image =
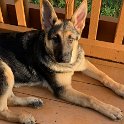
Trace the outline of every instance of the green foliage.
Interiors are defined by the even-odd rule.
[[[35,4],[39,4],[39,0],[31,0],[31,2]]]
[[[51,0],[53,4],[54,7],[64,8],[65,6],[65,0]]]
[[[101,15],[104,15],[109,16],[118,17],[118,15],[119,15],[122,2],[122,0],[103,0],[102,4]]]
[[[118,17],[120,11],[121,3],[122,5],[122,0],[102,0],[102,2],[101,15],[109,16]],[[65,0],[51,0],[52,3],[54,7],[64,8],[65,6]],[[92,11],[91,10],[92,2],[92,0],[88,0],[88,12]],[[80,4],[81,4],[82,0],[75,0],[76,9]],[[39,0],[32,0],[33,3],[38,4],[39,4]]]

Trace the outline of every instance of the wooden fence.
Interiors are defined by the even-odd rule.
[[[124,63],[124,16],[124,0],[123,0],[120,15],[116,24],[115,28],[116,28],[114,33],[112,33],[113,31],[113,27],[111,26],[110,27],[109,31],[110,29],[109,35],[113,37],[114,38],[110,39],[102,40],[97,39],[97,36],[101,30],[99,30],[100,18],[100,14],[101,4],[102,0],[92,0],[92,7],[91,11],[90,16],[87,20],[88,24],[87,36],[85,37],[86,38],[82,37],[79,42],[85,51],[86,55],[89,56],[107,60],[116,61],[114,62]],[[27,31],[32,29],[26,27],[38,27],[36,26],[37,24],[40,28],[40,22],[42,14],[40,14],[41,6],[42,2],[40,2],[40,11],[39,8],[35,7],[32,8],[28,3],[28,0],[7,0],[10,1],[8,2],[13,1],[13,4],[9,4],[4,1],[6,0],[0,0],[0,28],[1,30],[18,31]],[[66,0],[65,17],[70,19],[73,14],[74,10],[74,0]],[[64,12],[59,10],[60,11],[57,11],[59,16],[62,18],[65,16],[63,16]],[[106,25],[102,25],[102,29],[104,29],[105,28],[107,23],[104,24]],[[104,37],[105,33],[101,34],[101,37]],[[108,21],[109,25],[111,25],[111,23],[111,22]],[[14,17],[16,16],[16,18],[14,21]],[[18,26],[13,26],[12,24],[16,25]]]

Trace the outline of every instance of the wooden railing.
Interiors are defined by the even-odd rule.
[[[90,15],[90,20],[88,33],[88,37],[84,38],[82,37],[79,42],[80,44],[83,48],[84,49],[87,56],[90,56],[102,59],[115,61],[116,62],[124,63],[124,44],[123,46],[124,38],[124,0],[123,1],[121,11],[118,20],[115,33],[113,40],[114,41],[108,42],[102,40],[98,40],[97,38],[99,22],[100,22],[100,12],[102,0],[92,0],[92,7]],[[28,0],[13,0],[13,1],[15,8],[16,15],[18,28],[16,27],[11,28],[12,26],[13,25],[9,25],[9,20],[8,13],[9,13],[7,5],[5,2],[5,0],[0,0],[0,29],[3,28],[1,29],[5,28],[7,31],[7,28],[10,28],[15,31],[26,31],[31,29],[25,28],[22,27],[30,27],[30,24],[32,20],[30,16],[31,16],[31,11],[28,9],[30,8],[28,2]],[[74,0],[66,0],[65,16],[68,20],[72,16],[75,8],[74,7]],[[37,22],[41,20],[42,16],[42,12],[40,15],[39,13],[39,20],[37,20]],[[40,9],[41,11],[42,0],[40,0]],[[8,26],[5,26],[6,25]]]

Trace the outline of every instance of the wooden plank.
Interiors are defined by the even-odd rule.
[[[1,31],[8,32],[14,31],[17,32],[24,32],[34,30],[36,29],[24,27],[11,25],[10,24],[6,24],[0,23],[0,31],[3,32]]]
[[[1,7],[0,5],[0,23],[4,23],[3,17]]]
[[[103,66],[107,66],[108,68],[111,67],[120,69],[124,70],[124,64],[122,64],[118,63],[105,60],[95,58],[91,57],[85,57],[94,64]]]
[[[119,44],[114,44],[110,42],[101,41],[97,40],[93,40],[85,38],[81,38],[79,41],[80,44],[85,43],[83,44],[88,44],[94,46],[92,45],[106,48],[122,51],[124,51],[124,46],[118,45]],[[97,52],[97,51],[96,50],[96,52]]]
[[[19,27],[20,26],[27,26],[25,13],[24,11],[25,9],[24,10],[24,5],[23,1],[25,0],[13,0],[15,1],[15,5],[16,13]]]
[[[124,72],[124,68],[122,68],[122,69],[117,67],[113,67],[108,65],[109,66],[105,65],[100,65],[103,63],[101,62],[100,64],[99,60],[94,62],[92,59],[89,59],[89,61],[93,63],[96,67],[108,75],[112,78],[119,83],[122,83],[123,85],[123,80],[124,80],[123,76]],[[79,81],[83,83],[92,84],[98,86],[103,86],[100,82],[89,77],[79,72],[80,73],[75,73],[73,77],[73,81],[78,81],[79,83]],[[122,66],[124,67],[124,65]],[[111,63],[112,65],[112,62]]]
[[[40,0],[40,19],[41,25],[41,29],[43,29],[42,24],[42,0]]]
[[[10,107],[10,109],[16,113],[22,112],[26,112],[32,114],[35,118],[36,119],[38,124],[93,124],[91,123],[96,121],[94,120],[97,120],[97,124],[101,124],[102,121],[102,124],[123,124],[123,120],[119,121],[113,121],[102,115],[101,114],[94,111],[93,110],[81,107],[69,104],[67,104],[50,100],[45,99],[41,99],[44,101],[44,105],[38,109],[34,109],[27,107]],[[101,99],[105,102],[113,104],[116,106],[121,107],[122,110],[124,108],[122,104],[123,102],[123,100],[119,100],[119,97],[117,100],[116,96],[112,97],[111,92],[108,92],[108,90],[100,89],[96,87],[95,86],[95,90],[98,92],[94,91],[93,95],[98,95],[99,98],[101,96],[100,100]],[[24,97],[28,97],[31,95],[27,95],[22,93],[16,93],[17,96]],[[3,124],[12,124],[14,123],[7,122],[0,120],[0,123]],[[89,91],[87,91],[87,88],[91,90],[91,92],[93,87],[88,88],[88,86],[85,86],[85,92],[88,92],[89,94]],[[97,94],[94,93],[98,93],[99,93],[99,95]],[[107,98],[109,98],[108,102],[107,99]],[[115,102],[114,99],[114,97],[115,98]],[[99,92],[103,92],[101,93]],[[113,102],[114,101],[114,104]]]
[[[99,18],[100,11],[101,5],[102,0],[93,0],[92,3],[91,15],[90,20],[89,31],[88,38],[94,40],[96,39],[98,26]]]
[[[66,10],[65,15],[66,20],[67,19],[71,19],[72,16],[74,11],[74,0],[68,0],[64,1],[66,2],[66,7],[65,12]]]
[[[25,16],[27,25],[28,26],[30,22],[29,19],[30,21],[29,14],[29,6],[28,2],[30,2],[28,0],[25,0],[23,1],[24,7]]]
[[[0,0],[0,22],[3,22],[1,23],[6,22],[8,21],[7,16],[7,9],[6,5],[5,0]]]
[[[119,19],[116,31],[114,42],[116,44],[122,44],[122,43],[124,36],[124,0],[122,6],[122,7]]]
[[[124,47],[123,45],[119,45],[102,41],[93,40],[82,38],[81,39],[79,42],[80,44],[83,48],[86,54],[86,55],[95,57],[105,59],[114,61],[124,63]]]

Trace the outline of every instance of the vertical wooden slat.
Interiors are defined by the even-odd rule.
[[[98,26],[99,18],[100,11],[101,5],[102,0],[92,0],[92,4],[91,15],[90,20],[89,31],[88,38],[94,40],[96,39]]]
[[[40,0],[40,19],[41,25],[41,29],[43,29],[42,24],[42,0]]]
[[[28,14],[28,10],[27,3],[25,3],[29,0],[14,0],[15,2],[16,16],[17,14],[18,25],[23,26],[27,26],[27,22],[25,22],[29,19],[27,19],[28,17],[29,16],[25,15],[25,11],[26,9],[26,14]]]
[[[4,23],[2,14],[1,5],[0,8],[0,23]]]
[[[0,0],[0,22],[5,23],[3,22],[7,22],[7,9],[6,5],[5,0]]]
[[[120,15],[119,20],[117,26],[116,32],[115,36],[114,43],[118,44],[122,44],[122,43],[124,36],[124,0],[123,1],[123,3]]]
[[[72,17],[74,10],[74,0],[66,0],[66,11],[65,15],[66,13],[65,17],[66,19],[70,19]]]
[[[24,6],[24,10],[26,19],[27,25],[29,24],[29,11],[28,0],[24,0],[23,2]]]

